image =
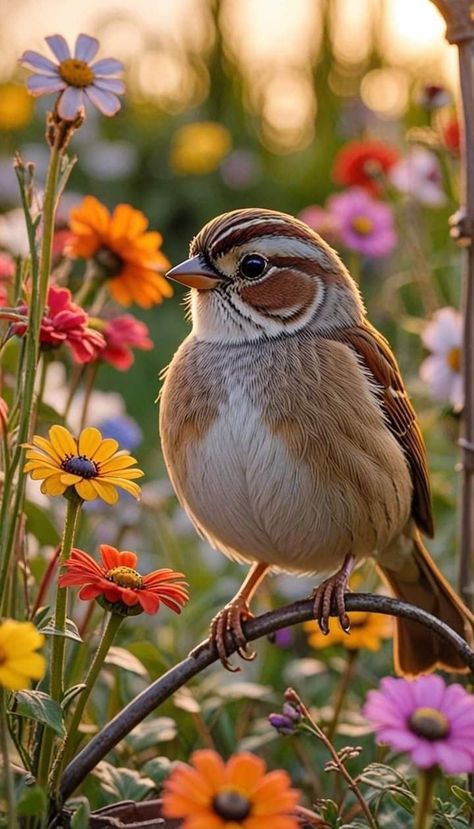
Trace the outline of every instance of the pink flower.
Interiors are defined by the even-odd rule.
[[[436,155],[423,147],[414,147],[409,153],[392,168],[389,174],[390,181],[399,191],[408,195],[422,204],[433,207],[438,207],[444,205],[446,201],[446,195],[443,189],[443,185],[441,169]]]
[[[119,370],[125,371],[133,364],[134,360],[132,349],[149,350],[153,348],[153,343],[149,336],[148,326],[128,313],[109,320],[101,330],[105,341],[105,348],[98,354],[98,358],[110,363]]]
[[[333,218],[338,223],[341,241],[349,249],[362,254],[370,258],[376,258],[385,256],[391,252],[395,246],[397,241],[392,210],[388,205],[373,198],[364,190],[359,188],[353,188],[332,196],[326,201],[326,206]]]
[[[309,205],[298,214],[298,218],[323,237],[329,244],[336,245],[341,242],[341,237],[338,217],[318,205]]]
[[[461,372],[462,330],[462,315],[455,309],[448,306],[437,311],[424,330],[421,337],[423,344],[431,353],[423,362],[420,367],[420,377],[428,386],[432,397],[436,400],[450,403],[455,411],[459,411],[463,408],[464,399],[463,380]]]
[[[47,298],[47,305],[41,325],[40,336],[40,341],[44,348],[58,348],[64,343],[70,348],[74,360],[78,363],[87,363],[96,358],[97,352],[103,349],[106,343],[101,333],[88,327],[88,314],[71,300],[71,294],[69,289],[50,286]],[[18,336],[23,336],[27,329],[26,323],[15,323],[12,327],[12,332]],[[19,310],[23,313],[27,311],[26,306],[21,306]]]
[[[15,264],[13,258],[7,253],[0,251],[0,307],[5,307],[9,305],[8,296],[8,286],[14,276],[15,270]]]
[[[364,716],[374,725],[379,740],[397,751],[407,752],[418,769],[428,769],[438,765],[446,774],[474,773],[474,697],[458,684],[447,686],[440,676],[430,675],[411,681],[389,677],[382,679],[380,689],[369,692],[363,711]]]

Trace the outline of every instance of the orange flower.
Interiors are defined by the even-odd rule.
[[[172,287],[162,274],[171,264],[161,251],[162,236],[157,232],[147,231],[148,221],[144,214],[127,204],[118,204],[111,215],[104,205],[92,196],[86,196],[79,206],[71,210],[69,223],[72,235],[64,250],[71,256],[94,259],[98,274],[106,281],[113,298],[119,303],[127,307],[133,302],[147,309],[173,294]]]
[[[226,764],[214,750],[199,750],[191,755],[191,766],[183,764],[176,768],[164,784],[163,813],[165,817],[183,819],[183,829],[271,829],[297,829],[298,822],[294,811],[299,798],[299,792],[289,786],[291,782],[286,772],[279,770],[267,773],[264,761],[249,753],[233,755]]]
[[[136,569],[138,557],[133,551],[119,551],[114,547],[104,544],[100,548],[102,567],[84,551],[73,547],[70,557],[62,564],[68,571],[59,577],[59,587],[80,586],[79,597],[84,600],[103,598],[102,604],[108,609],[122,615],[135,615],[143,611],[149,614],[157,613],[162,603],[178,615],[188,599],[186,585],[180,579],[184,578],[184,574],[168,569],[159,569],[143,577]]]

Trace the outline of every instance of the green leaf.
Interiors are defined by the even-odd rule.
[[[77,798],[75,803],[71,805],[75,806],[77,801],[81,800],[76,810],[70,819],[70,829],[89,829],[90,823],[90,806],[88,800],[85,798]]]
[[[48,620],[47,624],[38,630],[45,635],[50,635],[60,636],[82,643],[83,641],[79,633],[77,625],[70,619],[66,619],[66,625],[64,631],[57,629],[54,625],[54,616]]]
[[[147,669],[139,659],[125,648],[112,646],[109,650],[105,662],[107,664],[111,664],[130,672],[145,677],[149,676]]]
[[[131,800],[138,801],[144,799],[155,787],[154,781],[147,777],[142,777],[138,771],[121,767],[117,768],[106,762],[100,762],[92,773],[100,780],[103,790],[121,800]]]
[[[17,802],[17,812],[19,816],[40,816],[46,814],[47,806],[47,796],[45,790],[37,784],[24,787]]]
[[[150,760],[143,765],[141,772],[153,781],[157,789],[160,789],[162,783],[169,775],[171,768],[171,762],[169,758],[165,756],[158,756]]]
[[[137,753],[153,747],[158,743],[171,741],[176,737],[177,731],[177,726],[175,721],[168,717],[161,717],[144,721],[131,731],[126,740]]]
[[[61,708],[59,704],[55,701],[47,694],[41,691],[35,691],[24,690],[14,693],[14,708],[10,713],[14,715],[31,719],[42,723],[53,729],[59,736],[64,736],[64,727]]]
[[[452,785],[451,790],[455,797],[460,800],[471,809],[474,810],[474,797],[472,793],[468,790],[457,785]]]
[[[82,683],[71,687],[67,689],[61,701],[61,707],[64,713],[66,711],[73,701],[86,687],[86,683]]]
[[[65,423],[64,416],[57,411],[51,406],[42,401],[39,405],[38,412],[38,417],[43,424],[49,424],[56,425],[54,424],[64,425]]]
[[[27,519],[27,531],[35,537],[41,545],[46,545],[57,546],[60,539],[60,535],[54,523],[45,509],[30,501],[25,501],[24,509]]]

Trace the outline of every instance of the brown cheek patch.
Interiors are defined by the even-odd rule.
[[[276,312],[298,308],[305,309],[314,301],[318,288],[316,282],[300,273],[284,270],[276,275],[254,285],[244,286],[241,290],[241,299],[259,311]]]

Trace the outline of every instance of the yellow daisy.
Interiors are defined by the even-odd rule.
[[[11,619],[7,619],[0,623],[0,685],[10,690],[21,690],[29,687],[32,679],[38,680],[43,677],[46,669],[46,659],[35,651],[44,644],[45,637],[37,631],[36,627],[30,622],[21,622]]]
[[[137,462],[127,451],[119,451],[119,442],[110,438],[103,439],[99,430],[93,427],[84,428],[77,440],[64,426],[54,425],[49,430],[49,440],[40,436],[34,436],[32,445],[27,445],[26,462],[24,469],[33,480],[42,480],[41,491],[45,494],[53,496],[61,495],[70,487],[74,487],[77,493],[82,499],[87,501],[99,498],[109,504],[117,503],[118,497],[117,487],[126,491],[136,498],[140,496],[140,487],[132,480],[141,477],[145,474],[137,468],[130,468]]]
[[[350,634],[346,634],[335,619],[331,619],[332,627],[328,635],[324,635],[315,621],[304,622],[303,628],[307,631],[309,644],[316,649],[320,649],[335,645],[342,645],[349,650],[367,649],[371,651],[376,651],[380,649],[382,640],[392,636],[392,620],[387,616],[380,614],[354,611],[348,614],[351,623]]]

